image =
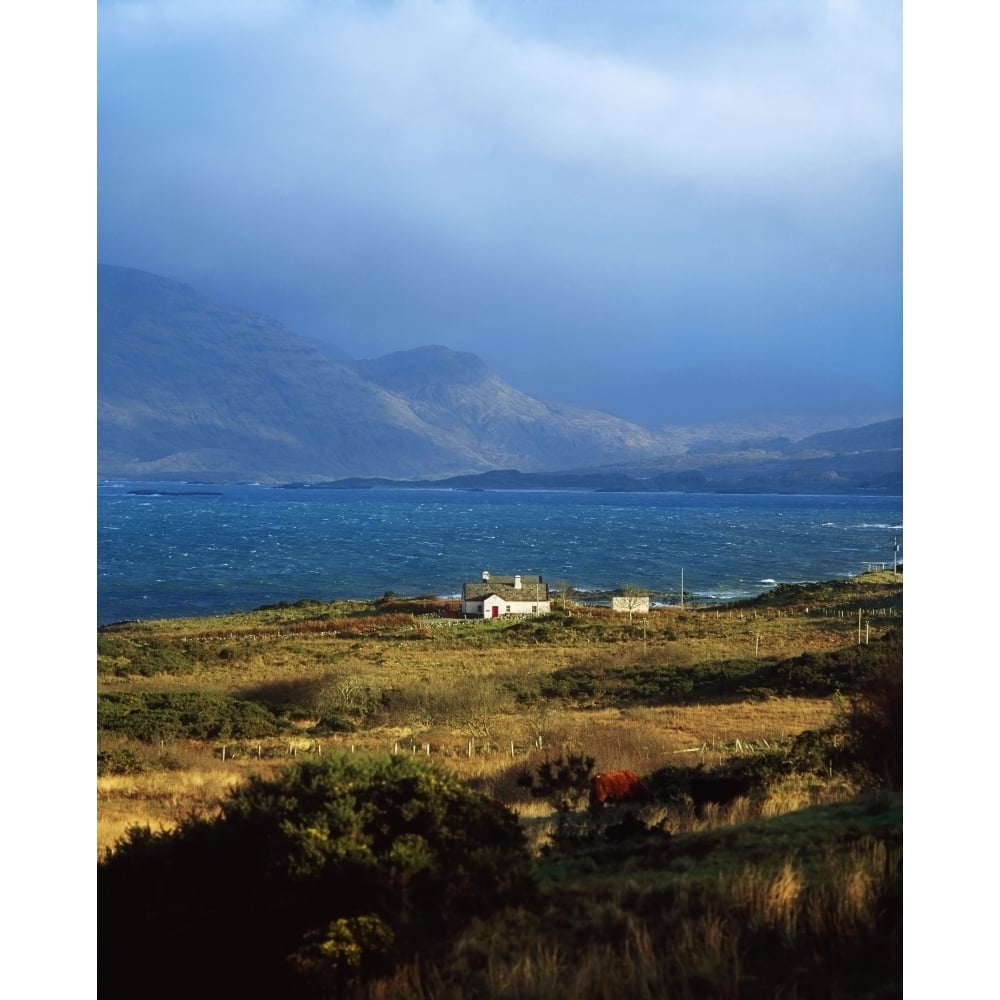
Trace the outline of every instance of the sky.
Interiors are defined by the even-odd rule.
[[[655,372],[697,365],[754,363],[864,377],[895,388],[902,369],[902,13],[893,0],[621,0],[617,2],[535,0],[327,0],[104,0],[97,5],[97,242],[99,262],[134,267],[186,282],[208,296],[265,313],[300,334],[332,344],[357,359],[434,343],[478,354],[504,375],[520,372],[557,384],[583,371]]]

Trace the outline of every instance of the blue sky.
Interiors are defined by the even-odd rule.
[[[587,2],[457,0],[381,2],[107,0],[98,4],[98,253],[100,261],[145,269],[187,282],[208,295],[267,313],[299,333],[332,342],[355,358],[439,343],[478,354],[503,372],[531,371],[558,386],[561,370],[605,367],[641,372],[717,363],[752,363],[839,373],[899,386],[902,366],[902,32],[900,3],[875,0],[686,0]]]

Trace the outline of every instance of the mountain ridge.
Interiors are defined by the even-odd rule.
[[[278,483],[366,478],[421,481],[515,469],[526,476],[589,469],[593,475],[671,475],[694,484],[699,470],[741,467],[747,481],[752,463],[772,483],[816,480],[803,463],[821,463],[847,449],[851,431],[804,425],[816,434],[795,441],[780,434],[791,425],[778,423],[762,434],[739,422],[650,429],[601,410],[539,399],[506,382],[475,355],[432,344],[368,360],[341,359],[267,316],[207,299],[187,285],[143,271],[103,264],[98,266],[98,477],[143,480],[184,479]],[[859,477],[888,482],[896,473],[890,430],[882,443],[884,470],[856,461],[845,477],[848,487],[867,488]],[[730,482],[734,476],[716,471],[714,478]]]
[[[449,369],[464,372],[463,380],[439,376],[435,384],[409,381],[402,393],[386,373],[387,364],[340,363],[270,318],[203,298],[188,286],[139,271],[101,264],[98,275],[98,470],[103,477],[223,476],[276,482],[295,477],[447,475],[516,464],[531,470],[552,466],[567,456],[570,464],[603,462],[617,454],[649,457],[661,449],[660,440],[641,427],[596,411],[584,419],[523,394],[494,375],[475,356],[450,352]],[[364,376],[365,371],[385,381],[385,385]],[[427,362],[419,348],[415,360]]]

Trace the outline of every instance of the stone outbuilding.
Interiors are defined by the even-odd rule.
[[[650,600],[648,595],[642,594],[635,595],[615,596],[611,597],[611,609],[616,612],[639,613],[648,613],[650,609]]]

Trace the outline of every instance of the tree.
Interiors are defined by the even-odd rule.
[[[566,613],[570,599],[573,592],[573,586],[567,579],[561,579],[554,584],[553,590],[559,595],[562,610]]]

